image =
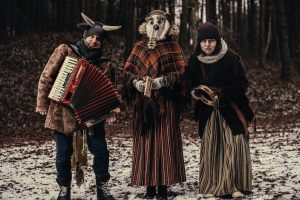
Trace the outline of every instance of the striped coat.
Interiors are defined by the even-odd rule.
[[[179,93],[178,82],[185,70],[186,64],[180,46],[175,42],[160,42],[154,50],[148,50],[144,42],[142,41],[136,44],[131,53],[124,67],[126,74],[124,78],[126,91],[133,91],[130,102],[134,104],[133,150],[132,169],[132,185],[143,186],[148,186],[169,185],[185,181],[186,179],[183,156],[181,135],[179,123],[180,123],[177,97]],[[147,99],[140,93],[133,88],[132,83],[132,77],[139,77],[150,76],[154,78],[165,75],[172,72],[178,73],[178,81],[172,87],[162,88],[158,91],[152,91],[151,99]],[[144,118],[148,118],[148,122],[145,122]],[[150,103],[151,107],[147,107]]]

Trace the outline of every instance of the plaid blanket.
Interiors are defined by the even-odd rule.
[[[178,76],[181,77],[185,70],[186,66],[186,62],[181,48],[177,42],[173,41],[159,41],[155,49],[148,49],[144,40],[136,43],[132,51],[125,64],[124,69],[126,71],[128,71],[135,75],[137,75],[140,77],[149,76],[153,78],[173,72],[177,72]]]

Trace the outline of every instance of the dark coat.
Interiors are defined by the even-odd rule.
[[[245,71],[240,58],[237,54],[230,50],[228,50],[226,54],[220,60],[215,63],[207,64],[202,62],[198,59],[196,54],[191,55],[188,64],[188,68],[185,75],[185,79],[187,82],[189,92],[200,84],[221,89],[221,92],[219,96],[221,105],[220,106],[220,112],[231,129],[234,135],[245,133],[247,130],[243,121],[250,122],[254,116],[252,109],[249,104],[249,100],[245,94],[249,84],[245,75]],[[195,119],[199,122],[199,134],[202,138],[206,123],[213,110],[213,107],[208,106],[198,100],[195,105],[194,114]]]

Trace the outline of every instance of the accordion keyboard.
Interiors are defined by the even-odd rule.
[[[51,90],[48,97],[53,100],[59,102],[60,100],[64,95],[65,89],[68,85],[69,80],[71,77],[72,73],[73,73],[77,63],[77,59],[69,56],[67,56],[64,61],[59,72]]]

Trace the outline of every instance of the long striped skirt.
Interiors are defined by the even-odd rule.
[[[251,191],[252,187],[252,170],[249,145],[248,139],[242,134],[234,136],[218,110],[213,112],[205,127],[204,134],[201,144],[199,179],[199,192],[202,194],[211,194],[218,196],[232,194],[237,191]]]
[[[143,186],[171,185],[177,183],[186,181],[186,177],[184,164],[182,142],[179,121],[179,117],[175,113],[175,109],[174,105],[171,101],[167,101],[164,108],[164,112],[156,120],[155,126],[151,127],[146,133],[142,134],[135,129],[133,135],[133,148],[132,171],[132,177],[131,179],[132,185]]]

